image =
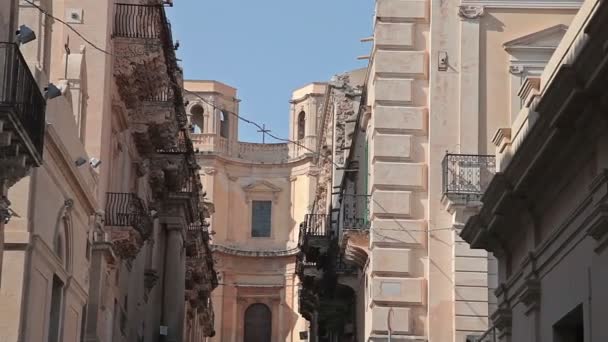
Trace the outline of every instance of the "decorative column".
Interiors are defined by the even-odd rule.
[[[168,327],[168,334],[164,342],[179,342],[183,340],[183,322],[185,315],[185,256],[183,231],[186,225],[182,218],[162,218],[160,222],[164,223],[166,234],[165,246],[164,275],[163,312],[162,314],[163,320],[161,324]]]
[[[480,28],[480,19],[484,12],[484,8],[480,6],[460,5],[458,15],[462,18],[460,28],[461,32],[460,69],[460,97],[459,95],[460,106],[459,135],[460,153],[470,153],[474,154],[479,152],[479,112],[479,78],[480,70],[479,66],[480,56],[479,44]]]

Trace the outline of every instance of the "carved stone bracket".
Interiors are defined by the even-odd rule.
[[[510,65],[509,67],[509,71],[511,74],[518,75],[522,74],[525,70],[525,67],[521,65]]]
[[[111,233],[111,237],[114,251],[120,258],[127,261],[132,260],[136,257],[140,250],[143,244],[143,240],[140,235],[137,231],[129,227],[124,229],[120,229],[114,226]]]
[[[463,19],[478,19],[482,16],[483,16],[485,11],[483,6],[465,5],[461,5],[458,9],[458,15]]]
[[[531,278],[526,280],[523,290],[519,298],[526,306],[526,314],[528,314],[540,306],[540,296],[541,292],[540,281],[536,278]]]
[[[3,223],[7,224],[12,216],[12,211],[10,208],[11,203],[6,196],[1,196],[0,199],[0,219]]]

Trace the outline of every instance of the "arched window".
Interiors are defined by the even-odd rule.
[[[191,129],[191,133],[199,134],[203,132],[204,128],[204,110],[202,106],[197,104],[190,109],[191,119],[190,117]]]
[[[245,312],[245,321],[244,342],[271,342],[272,316],[270,309],[266,305],[259,303],[250,305]]]
[[[219,115],[220,117],[220,136],[226,138],[228,138],[229,132],[229,119],[227,113],[224,111],[220,111]]]
[[[62,264],[66,271],[71,271],[71,242],[70,238],[71,226],[71,219],[68,212],[64,212],[57,224],[53,244],[53,248],[56,255],[61,260]]]
[[[297,140],[301,140],[305,138],[305,133],[306,115],[304,111],[301,111],[298,116],[297,125]]]

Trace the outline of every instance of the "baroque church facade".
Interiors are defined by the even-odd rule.
[[[201,182],[209,200],[214,203],[215,211],[211,218],[212,236],[211,244],[218,273],[219,285],[212,295],[215,313],[215,341],[300,341],[300,332],[307,331],[307,321],[299,314],[298,301],[299,282],[295,271],[300,226],[314,197],[317,172],[313,162],[315,149],[317,120],[325,91],[325,84],[313,83],[295,91],[292,98],[290,140],[297,140],[299,144],[278,143],[262,144],[238,141],[238,122],[239,102],[236,89],[216,81],[185,81],[186,97],[186,111],[190,117],[190,129],[201,172]]]

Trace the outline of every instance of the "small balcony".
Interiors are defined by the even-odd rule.
[[[115,18],[113,32],[113,37],[136,39],[161,39],[167,30],[168,24],[163,5],[125,4],[116,4]]]
[[[328,216],[324,214],[306,214],[304,223],[305,231],[305,235],[312,237],[325,237],[331,235],[331,232],[329,228],[328,221]]]
[[[174,90],[172,86],[167,84],[155,89],[153,93],[146,94],[142,100],[146,105],[153,104],[160,104],[164,103],[168,104],[173,105],[175,100],[175,94]]]
[[[342,199],[343,203],[343,225],[344,229],[367,230],[371,227],[370,213],[370,203],[371,195],[363,195],[345,194]]]
[[[42,163],[45,128],[45,117],[46,101],[26,63],[17,45],[13,43],[0,42],[0,159],[3,165],[14,164],[9,167],[19,166],[25,170],[30,166],[40,166]]]
[[[496,172],[496,158],[492,155],[447,154],[444,159],[442,164],[443,174],[443,193],[450,201],[479,201],[484,193]]]
[[[168,146],[164,146],[161,148],[159,148],[155,151],[160,154],[185,154],[193,150],[192,143],[189,138],[185,130],[180,130],[174,142]]]
[[[117,253],[121,258],[130,260],[136,256],[144,242],[151,236],[153,225],[152,220],[144,203],[135,193],[107,193],[106,202],[105,225],[111,228],[112,241],[115,247]]]
[[[300,229],[299,246],[300,249],[304,254],[306,262],[316,263],[326,254],[331,242],[332,235],[328,219],[328,215],[322,214],[307,214],[304,221],[301,225]]]
[[[187,218],[189,223],[197,222],[201,216],[201,202],[202,186],[200,182],[200,177],[196,169],[189,169],[187,177],[180,177],[178,184],[174,184],[170,187],[169,196],[171,198],[183,201],[189,206],[188,210],[189,214]]]

